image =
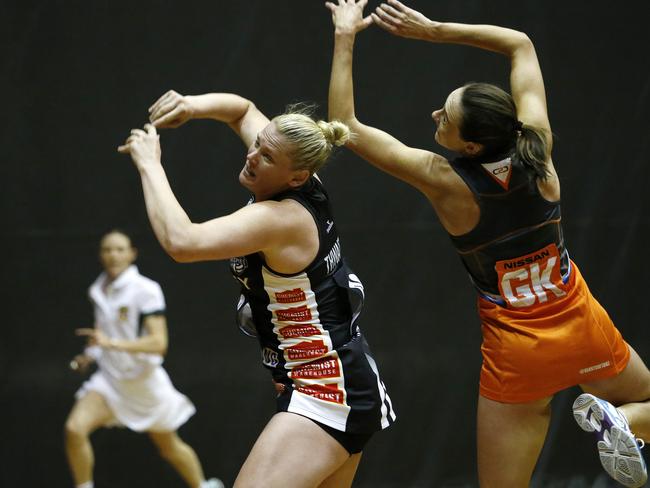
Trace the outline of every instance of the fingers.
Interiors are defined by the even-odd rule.
[[[122,154],[129,154],[130,152],[130,146],[128,145],[120,145],[122,146],[118,146],[117,151]]]
[[[91,328],[79,328],[75,330],[75,334],[78,336],[93,336],[95,333],[95,329]]]
[[[159,109],[161,105],[166,103],[177,95],[179,95],[178,93],[173,90],[170,90],[163,95],[148,109],[149,113],[152,113]]]
[[[166,102],[161,104],[154,110],[150,112],[149,120],[152,122],[164,115],[175,108],[178,104],[178,99],[172,98]]]
[[[155,126],[152,124],[148,123],[144,125],[144,129],[150,137],[151,136],[157,136],[157,132]]]
[[[408,7],[407,7],[397,0],[387,0],[388,3],[396,9],[402,12],[406,12],[408,9]]]
[[[378,9],[380,9],[388,15],[392,19],[395,21],[403,20],[404,16],[404,13],[398,11],[394,8],[391,6],[384,3],[379,6]]]
[[[385,21],[375,13],[372,13],[371,16],[373,23],[374,23],[383,29],[388,31],[392,33],[395,33],[397,29],[395,26]]]
[[[152,121],[154,127],[174,127],[179,121],[177,120],[183,111],[183,108],[181,106],[177,106],[174,110],[157,119]]]
[[[329,2],[325,2],[325,5],[333,14],[336,8],[336,7],[333,3],[328,1]]]
[[[375,9],[375,14],[386,24],[394,25],[399,22],[400,19],[396,15],[402,15],[397,12],[391,7],[385,4],[381,4],[380,6]]]

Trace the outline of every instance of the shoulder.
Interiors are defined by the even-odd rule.
[[[138,274],[133,279],[131,285],[135,287],[137,296],[142,299],[163,297],[162,289],[159,283],[145,276]]]
[[[289,228],[298,224],[306,217],[310,217],[310,213],[297,198],[287,197],[279,201],[269,200],[255,203],[245,207],[252,217],[262,222],[266,225],[273,228]]]
[[[462,178],[454,168],[451,162],[444,157],[431,152],[429,157],[426,161],[426,166],[424,170],[425,178],[424,177],[425,186],[421,189],[429,198],[435,200],[441,196],[460,191],[464,193],[467,189],[467,186]]]

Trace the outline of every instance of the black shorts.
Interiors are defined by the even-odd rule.
[[[312,419],[310,419],[343,446],[350,455],[362,452],[365,446],[374,433],[352,433],[340,431],[316,421]]]

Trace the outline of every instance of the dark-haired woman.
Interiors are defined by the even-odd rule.
[[[335,26],[335,45],[329,97],[330,118],[345,122],[357,136],[346,145],[370,163],[419,189],[429,199],[476,287],[483,336],[478,421],[478,464],[481,487],[527,487],[549,427],[551,398],[557,391],[579,384],[585,392],[574,403],[574,415],[582,429],[596,433],[601,461],[608,473],[627,487],[641,486],[647,478],[645,463],[639,447],[650,435],[650,372],[635,351],[623,339],[602,307],[592,296],[576,265],[570,260],[562,234],[560,214],[560,184],[551,158],[552,140],[542,75],[533,44],[524,33],[495,26],[435,22],[395,0],[381,4],[371,16],[362,17],[366,1],[339,0],[337,4],[328,2]],[[452,161],[432,152],[408,147],[388,134],[359,122],[353,109],[352,56],[355,35],[373,22],[395,35],[439,43],[463,44],[504,54],[511,59],[511,95],[493,85],[475,82],[455,89],[432,117],[437,127],[435,139],[442,146],[459,154]]]

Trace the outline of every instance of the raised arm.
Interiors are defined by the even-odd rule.
[[[406,6],[397,0],[389,0],[381,4],[372,15],[373,21],[380,27],[395,35],[437,43],[463,44],[499,53],[509,57],[511,64],[510,82],[512,95],[516,105],[518,118],[523,123],[541,128],[547,132],[549,145],[552,141],[550,137],[551,130],[547,112],[546,98],[543,79],[537,56],[532,42],[526,34],[511,29],[490,25],[476,25],[440,22],[430,20],[419,12]]]
[[[228,93],[213,93],[194,96],[182,95],[174,91],[170,90],[158,99],[149,109],[151,123],[157,128],[176,128],[191,119],[212,119],[227,123],[240,137],[247,147],[253,143],[257,135],[269,122],[268,118],[256,108],[253,102],[237,95]]]
[[[441,157],[431,152],[408,147],[384,131],[365,125],[355,117],[352,68],[354,43],[356,34],[370,25],[370,17],[363,18],[363,9],[367,0],[339,0],[338,5],[328,1],[326,5],[332,13],[332,17],[335,29],[334,49],[328,101],[330,120],[341,120],[351,128],[353,136],[347,146],[360,156],[379,168],[421,190],[431,198],[442,182],[438,166],[447,162]]]
[[[130,154],[140,174],[148,216],[155,234],[162,247],[171,257],[180,262],[226,259],[258,252],[273,254],[278,249],[294,244],[296,237],[302,235],[311,218],[302,206],[292,201],[265,201],[247,206],[232,214],[202,223],[193,223],[174,195],[161,163],[161,153],[158,134],[152,124],[146,124],[145,130],[134,129],[124,145],[118,148],[118,152]]]

